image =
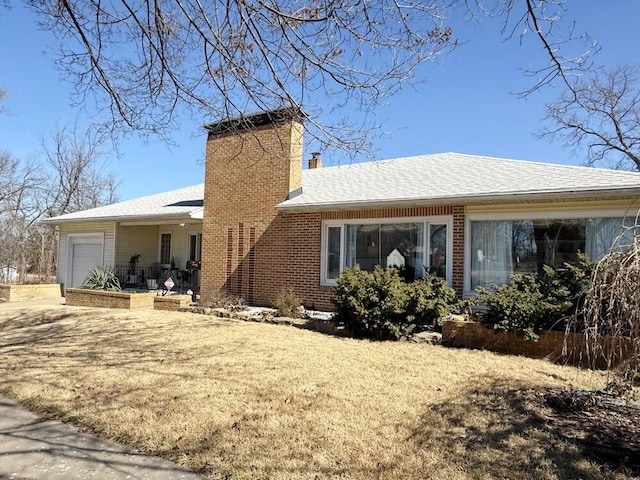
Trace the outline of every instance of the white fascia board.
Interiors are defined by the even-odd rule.
[[[190,212],[168,215],[138,215],[116,216],[92,217],[85,217],[62,219],[51,218],[38,221],[41,223],[56,225],[62,224],[77,223],[111,222],[151,221],[174,221],[184,219],[186,220],[190,218]]]
[[[487,202],[534,201],[554,200],[560,198],[567,199],[578,198],[591,195],[605,197],[635,195],[640,197],[640,189],[626,187],[618,189],[614,188],[605,190],[599,189],[545,191],[541,192],[501,193],[497,194],[437,197],[427,199],[419,197],[407,199],[372,200],[372,201],[312,203],[287,205],[285,201],[275,206],[278,211],[291,212],[333,211],[338,210],[353,210],[377,208],[394,208],[445,205],[464,205]]]

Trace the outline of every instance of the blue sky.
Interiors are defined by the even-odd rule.
[[[452,53],[424,66],[416,73],[427,82],[403,90],[375,112],[375,117],[387,133],[374,139],[374,157],[382,159],[447,151],[576,165],[585,163],[585,152],[537,138],[544,116],[544,105],[555,98],[561,91],[550,87],[525,99],[518,98],[515,93],[526,89],[532,82],[520,69],[544,66],[547,60],[535,38],[528,33],[520,43],[518,37],[506,42],[501,37],[499,20],[485,19],[479,24],[459,19],[453,22],[454,35],[465,43]],[[40,155],[40,138],[52,132],[57,124],[70,125],[77,121],[81,128],[94,113],[91,109],[72,105],[72,83],[55,69],[53,58],[56,42],[51,33],[37,29],[35,16],[18,1],[11,9],[0,8],[0,86],[6,91],[5,112],[0,115],[0,148],[24,160]],[[132,134],[120,144],[119,156],[111,156],[106,168],[114,171],[121,181],[119,196],[122,200],[203,182],[205,135],[200,125],[217,119],[203,119],[199,121],[185,121],[173,137],[176,146],[170,147],[157,140],[145,141]],[[575,20],[577,31],[588,31],[601,48],[596,62],[609,66],[625,63],[640,64],[640,2],[625,0],[581,0],[572,2],[567,16]],[[325,165],[339,161],[325,156]],[[306,148],[305,157],[311,156]]]

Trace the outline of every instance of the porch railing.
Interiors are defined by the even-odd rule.
[[[147,289],[152,290],[167,290],[163,283],[169,278],[173,279],[174,286],[172,290],[181,293],[186,293],[187,289],[197,293],[199,290],[199,270],[171,269],[161,269],[159,277],[157,274],[157,269],[152,267],[136,266],[134,270],[130,265],[116,265],[113,269],[123,288]],[[153,280],[149,284],[148,280]],[[153,281],[155,279],[155,286]]]

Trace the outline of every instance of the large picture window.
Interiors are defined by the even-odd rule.
[[[493,284],[506,284],[514,273],[542,273],[544,265],[560,268],[567,262],[575,262],[580,251],[593,260],[599,259],[613,247],[623,249],[631,244],[634,234],[633,219],[612,218],[537,219],[527,220],[475,220],[470,222],[470,286],[472,290],[479,286],[487,287]]]
[[[450,281],[451,274],[449,264],[451,246],[449,218],[438,219],[412,219],[408,221],[392,220],[351,223],[327,222],[324,226],[323,233],[322,284],[333,284],[344,268],[358,266],[365,271],[373,271],[376,266],[384,268],[395,266],[402,270],[406,277],[414,279],[422,278],[426,271],[444,278]]]

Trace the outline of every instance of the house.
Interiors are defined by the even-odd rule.
[[[596,259],[613,246],[622,248],[630,242],[640,204],[640,173],[530,162],[452,153],[420,156],[323,168],[319,154],[312,154],[307,169],[302,169],[302,127],[298,111],[280,110],[207,125],[205,184],[48,220],[60,227],[59,281],[74,286],[88,266],[97,261],[106,264],[125,262],[129,255],[141,252],[144,260],[165,262],[170,255],[182,262],[202,257],[202,288],[224,289],[254,304],[270,304],[284,288],[292,288],[309,307],[331,309],[332,288],[343,268],[356,265],[366,269],[396,265],[418,278],[427,271],[446,278],[460,296],[469,295],[476,286],[505,282],[515,272],[538,272],[544,264],[559,266],[583,252]]]
[[[57,281],[67,287],[76,287],[82,285],[89,271],[99,264],[115,268],[122,282],[130,287],[146,285],[145,279],[153,278],[152,264],[159,262],[166,271],[170,271],[172,258],[176,265],[176,273],[185,268],[187,261],[199,261],[202,238],[202,220],[204,184],[194,186],[59,216],[44,221],[57,226],[59,235],[57,261]],[[130,260],[133,255],[140,255],[138,263],[131,272]]]

